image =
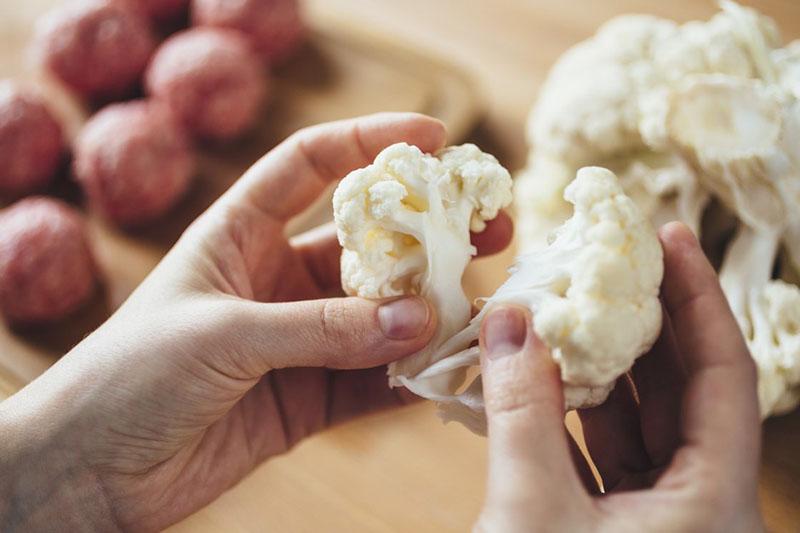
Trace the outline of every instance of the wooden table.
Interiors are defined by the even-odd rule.
[[[438,532],[467,530],[480,509],[485,475],[485,441],[454,425],[441,426],[429,405],[422,405],[353,422],[308,440],[287,455],[264,464],[217,501],[171,529],[178,532],[326,531],[391,531]],[[394,2],[370,0],[307,0],[308,15],[319,25],[343,24],[386,37],[398,39],[463,66],[473,76],[487,104],[487,117],[472,134],[479,144],[498,155],[511,169],[523,165],[526,152],[523,134],[524,119],[549,66],[569,45],[592,34],[600,23],[614,15],[629,12],[646,12],[681,20],[709,17],[715,10],[712,1],[676,0],[665,2],[638,0],[408,0]],[[800,517],[800,412],[766,422],[761,494],[768,525],[776,531],[798,531]],[[786,37],[800,38],[800,3],[796,0],[763,0],[747,2],[776,18]],[[498,284],[512,255],[508,253],[476,264],[468,276],[474,293],[485,293]],[[3,0],[26,5],[26,0]]]

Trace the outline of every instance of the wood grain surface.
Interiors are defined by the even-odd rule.
[[[615,15],[630,12],[651,13],[679,20],[705,19],[715,11],[713,2],[702,0],[569,0],[557,2],[546,0],[306,0],[307,16],[325,32],[303,56],[305,64],[291,67],[279,77],[277,102],[265,114],[265,131],[244,144],[205,154],[198,191],[160,228],[135,234],[121,233],[93,219],[91,226],[94,238],[104,243],[99,257],[111,281],[89,311],[46,334],[36,331],[10,332],[0,329],[0,394],[8,394],[45,369],[63,349],[100,322],[110,309],[126,296],[174,240],[181,228],[213,195],[224,189],[246,164],[288,132],[303,124],[381,109],[417,109],[442,115],[454,131],[453,140],[474,120],[476,112],[469,83],[441,63],[422,60],[418,53],[444,58],[467,71],[486,105],[486,114],[470,136],[485,148],[497,154],[511,169],[522,166],[527,151],[522,130],[526,114],[551,63],[572,44],[591,35],[602,22]],[[347,424],[308,440],[286,455],[263,465],[217,501],[170,529],[177,532],[339,531],[391,531],[440,532],[468,530],[480,507],[485,476],[485,442],[456,425],[441,426],[430,405],[423,404]],[[800,412],[766,422],[760,494],[768,526],[775,531],[800,531]],[[35,15],[59,0],[1,0],[0,5],[0,76],[26,76],[22,50]],[[486,294],[499,284],[514,253],[478,261],[466,275],[472,294]],[[796,0],[763,0],[747,2],[775,18],[787,38],[800,38],[800,3]],[[333,65],[340,70],[332,85],[324,82],[325,70],[308,66]],[[406,51],[373,43],[399,42]],[[350,51],[336,51],[337,43]]]

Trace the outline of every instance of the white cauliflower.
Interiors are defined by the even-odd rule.
[[[519,257],[507,281],[491,296],[485,299],[483,308],[462,331],[443,344],[434,357],[438,362],[420,374],[420,379],[457,375],[458,370],[479,364],[479,349],[472,345],[478,338],[481,323],[489,309],[500,303],[522,305],[532,310],[534,330],[550,348],[554,359],[560,366],[567,409],[595,406],[603,402],[619,377],[630,369],[635,359],[651,347],[661,329],[661,305],[658,296],[663,273],[662,250],[655,231],[632,200],[626,196],[614,174],[606,169],[592,167],[581,169],[563,195],[574,207],[574,215],[554,233],[554,238],[546,249]],[[437,396],[445,420],[458,420],[477,433],[486,431],[480,382],[478,378],[463,393]]]
[[[352,172],[341,181],[333,196],[334,217],[343,251],[341,260],[342,284],[348,294],[372,299],[417,293],[430,301],[438,313],[438,328],[432,341],[424,350],[389,366],[390,384],[404,384],[424,392],[447,394],[454,390],[452,380],[440,379],[415,385],[415,376],[433,363],[435,351],[441,343],[463,327],[470,320],[471,306],[461,286],[462,274],[476,251],[470,242],[470,230],[478,232],[485,228],[485,222],[497,216],[499,210],[511,202],[511,177],[495,158],[470,144],[444,149],[435,156],[424,154],[416,147],[401,143],[385,148],[370,166]]]
[[[737,236],[729,246],[720,273],[720,280],[759,370],[759,397],[763,417],[787,412],[800,402],[800,333],[797,329],[800,306],[800,288],[782,281],[771,280],[780,244],[784,244],[791,260],[796,265],[800,264],[800,212],[800,106],[794,95],[780,87],[770,86],[759,80],[740,80],[717,76],[695,78],[675,92],[666,118],[670,141],[678,152],[700,169],[703,184],[734,211],[742,223]]]
[[[725,10],[706,23],[692,22],[680,26],[671,21],[644,15],[626,15],[615,18],[603,25],[594,37],[577,45],[565,53],[551,70],[528,120],[528,139],[538,153],[564,161],[577,167],[646,146],[642,133],[662,91],[691,75],[716,73],[745,78],[758,77],[770,60],[764,55],[780,40],[773,22],[751,10],[725,1]]]
[[[800,403],[800,288],[780,280],[770,280],[778,244],[778,237],[775,231],[757,230],[743,226],[728,249],[720,273],[720,281],[758,368],[758,391],[762,417],[781,414],[791,410]]]
[[[518,223],[523,251],[542,247],[541,233],[565,219],[557,191],[565,186],[564,175],[584,164],[602,165],[618,173],[623,187],[655,225],[680,219],[700,236],[702,216],[712,197],[736,215],[743,229],[727,253],[722,272],[727,292],[760,370],[762,389],[776,390],[778,382],[787,390],[796,385],[767,376],[791,374],[785,364],[800,364],[790,357],[773,364],[777,352],[766,343],[766,325],[780,329],[775,310],[794,300],[788,296],[778,300],[776,294],[793,293],[796,287],[771,281],[772,267],[781,243],[795,270],[800,270],[800,54],[800,40],[781,49],[781,39],[774,23],[768,18],[728,0],[721,0],[722,11],[707,22],[691,22],[681,25],[651,17],[624,16],[605,24],[594,37],[568,51],[553,69],[530,116],[528,134],[533,146],[529,166],[516,182]],[[777,412],[775,395],[761,392],[764,413]],[[784,408],[797,393],[779,402]],[[751,311],[761,317],[757,329]],[[748,259],[750,253],[764,264]]]
[[[793,96],[757,80],[747,80],[714,75],[694,77],[671,92],[665,123],[667,135],[665,146],[682,156],[698,169],[704,186],[736,212],[743,222],[755,227],[773,227],[783,225],[787,219],[788,211],[800,195],[795,190],[800,180],[800,168],[795,150],[800,147],[800,138],[794,139],[786,135],[793,133],[789,123],[797,123],[800,109]],[[789,206],[785,205],[784,193],[792,195]]]
[[[685,222],[695,234],[699,234],[701,217],[711,195],[699,185],[696,173],[691,166],[682,159],[672,154],[653,152],[645,152],[635,158],[625,157],[609,160],[606,167],[616,173],[624,190],[637,204],[647,219],[651,221],[656,228],[668,222],[678,220]]]
[[[521,226],[555,226],[564,221],[563,208],[557,209],[561,194],[552,185],[542,186],[553,177],[547,170],[560,164],[572,176],[582,165],[593,164],[617,170],[625,188],[636,200],[644,197],[628,187],[648,188],[650,198],[658,201],[645,209],[656,223],[673,216],[686,223],[695,231],[699,227],[701,215],[709,197],[695,182],[697,173],[685,163],[677,163],[668,141],[666,119],[673,90],[696,76],[718,74],[738,79],[767,79],[774,82],[782,71],[789,80],[791,67],[776,69],[769,55],[781,40],[774,23],[752,10],[723,0],[724,10],[707,22],[690,22],[683,25],[651,16],[628,15],[615,18],[601,27],[595,36],[566,52],[551,71],[529,116],[528,137],[533,148],[529,166],[518,178],[516,200]],[[664,168],[653,168],[649,161],[670,161],[671,186],[664,187]],[[539,231],[530,240],[524,239],[525,230],[521,230],[523,250],[534,250],[542,245]],[[548,216],[535,212],[527,206],[547,203],[550,211],[558,214],[547,223]],[[636,163],[643,163],[654,171],[650,172]],[[556,181],[562,187],[560,176]]]

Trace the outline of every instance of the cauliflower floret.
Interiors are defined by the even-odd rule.
[[[757,365],[759,378],[758,391],[762,417],[783,414],[795,408],[800,402],[800,288],[776,279],[768,283],[760,290],[755,290],[751,293],[748,309],[750,332],[746,340]]]
[[[419,375],[420,379],[454,374],[457,369],[479,364],[479,349],[470,346],[478,337],[481,322],[494,304],[507,303],[528,307],[534,313],[534,330],[551,349],[554,360],[560,365],[566,407],[570,409],[594,406],[604,401],[619,376],[628,371],[636,358],[651,347],[661,329],[661,306],[658,296],[663,273],[662,249],[653,228],[632,200],[626,196],[614,174],[606,169],[592,167],[581,169],[563,195],[574,207],[574,215],[554,233],[554,239],[546,249],[520,256],[507,281],[490,297],[484,299],[485,305],[467,327],[442,345],[434,359],[440,361]],[[461,421],[475,432],[485,430],[479,384],[473,383],[463,394],[438,397],[444,419]]]
[[[779,80],[783,88],[787,91],[793,94],[796,98],[800,99],[800,40],[795,40],[784,48],[773,50],[770,56],[778,71]]]
[[[699,234],[702,215],[705,207],[709,200],[709,194],[699,185],[695,171],[684,161],[680,158],[668,153],[646,152],[633,156],[608,161],[608,168],[617,174],[625,193],[632,198],[642,211],[645,217],[651,221],[655,227],[660,227],[667,222],[679,220],[687,224],[695,234]]]
[[[689,22],[680,26],[671,21],[649,16],[627,15],[615,18],[603,25],[594,37],[577,45],[563,55],[553,68],[528,119],[528,139],[534,150],[528,161],[535,162],[551,159],[566,167],[571,176],[582,165],[612,166],[612,161],[639,159],[643,154],[671,152],[667,118],[674,89],[699,76],[718,74],[733,79],[762,79],[772,82],[784,71],[790,80],[790,68],[776,69],[770,57],[773,47],[778,47],[780,36],[773,22],[755,11],[723,0],[723,10],[707,22]],[[546,172],[552,165],[532,165],[521,174],[517,204],[523,226],[540,224],[550,218],[550,227],[564,222],[563,210],[549,208],[557,215],[527,215],[539,189],[553,177]],[[674,215],[695,214],[693,208],[705,206],[705,198],[695,197],[689,189],[698,189],[683,185],[680,192],[687,192],[684,213],[672,211]],[[541,231],[531,235],[535,243],[529,246],[523,239],[523,249],[536,249]],[[694,228],[698,225],[699,217],[681,220]],[[665,214],[665,210],[657,209],[654,213]],[[623,179],[623,187],[631,182]]]
[[[794,142],[784,138],[788,128],[784,127],[792,112],[792,97],[757,80],[746,80],[715,75],[696,77],[675,89],[670,95],[669,108],[665,118],[665,127],[669,141],[674,149],[699,169],[703,185],[723,200],[745,223],[757,227],[771,227],[782,224],[787,216],[781,184],[800,180],[800,168],[793,160]]]
[[[597,160],[598,156],[611,155],[621,150],[643,146],[637,130],[638,115],[635,96],[641,83],[649,83],[655,74],[648,59],[653,41],[664,38],[677,32],[677,24],[650,16],[630,15],[613,19],[600,28],[596,36],[577,45],[565,53],[551,71],[529,116],[527,128],[529,142],[540,152],[561,160],[573,166],[572,173],[580,166]]]
[[[574,179],[574,172],[570,167],[553,158],[542,156],[529,161],[528,166],[514,181],[518,224],[515,230],[518,236],[520,253],[532,252],[543,248],[547,245],[550,234],[564,221],[569,218],[573,207],[563,199],[564,188]]]
[[[469,321],[471,306],[461,286],[461,277],[476,249],[470,244],[470,230],[478,232],[485,228],[485,222],[497,216],[499,210],[511,202],[511,177],[495,158],[470,144],[444,149],[435,156],[424,154],[416,147],[401,142],[384,149],[370,166],[352,172],[341,181],[333,196],[334,215],[339,240],[344,250],[342,256],[342,284],[348,294],[369,298],[378,298],[417,293],[429,300],[438,312],[438,329],[427,349],[389,366],[390,382],[394,385],[412,383],[415,376],[432,363],[435,349]],[[429,389],[443,395],[453,392],[452,383],[445,378],[425,384]]]
[[[720,273],[720,282],[739,324],[758,369],[758,389],[762,418],[790,411],[800,403],[800,288],[780,280],[770,280],[779,241],[779,232],[757,229],[742,226],[726,253]]]

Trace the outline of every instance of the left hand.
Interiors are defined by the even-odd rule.
[[[301,130],[266,155],[185,232],[177,244],[123,306],[102,326],[29,386],[0,406],[0,530],[159,530],[206,505],[266,458],[284,452],[307,435],[368,411],[403,404],[402,396],[388,388],[384,365],[423,348],[435,331],[436,315],[424,301],[415,297],[382,302],[324,296],[340,291],[338,245],[333,227],[323,227],[288,241],[284,234],[286,221],[303,211],[331,182],[368,163],[386,146],[403,140],[431,153],[445,145],[445,129],[439,121],[413,114],[383,114]],[[482,253],[499,251],[510,241],[511,221],[503,214],[474,241]]]

